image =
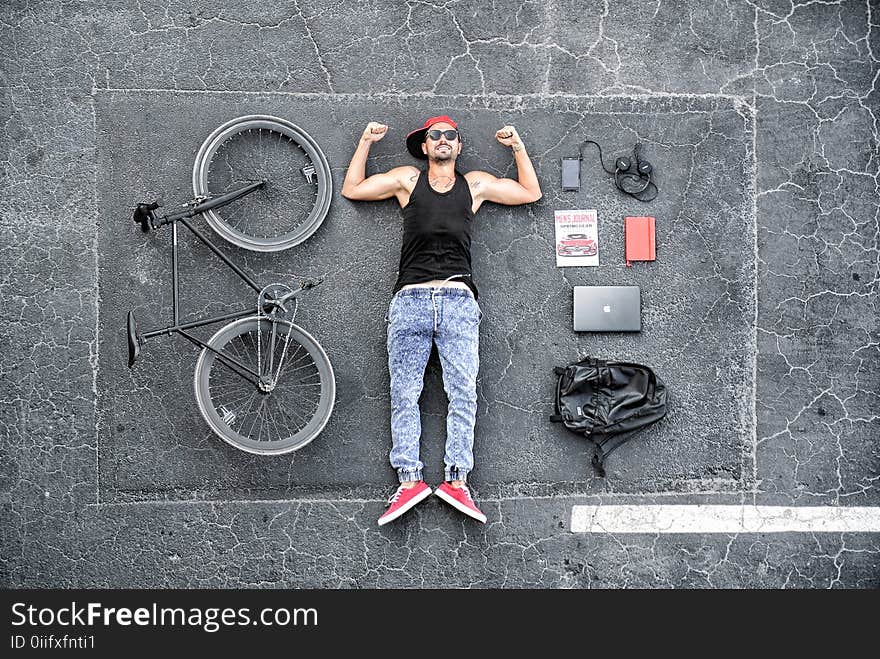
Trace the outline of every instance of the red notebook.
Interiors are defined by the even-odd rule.
[[[648,216],[626,216],[625,221],[625,250],[626,266],[630,267],[632,261],[652,261],[656,259],[655,246],[655,218]]]

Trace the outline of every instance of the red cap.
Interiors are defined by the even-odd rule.
[[[409,152],[415,157],[419,159],[428,159],[421,149],[421,145],[425,138],[425,133],[429,130],[432,125],[439,123],[447,123],[457,130],[457,124],[448,115],[442,115],[428,118],[421,128],[413,131],[408,134],[406,138],[406,145]]]

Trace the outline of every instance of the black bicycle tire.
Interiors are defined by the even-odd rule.
[[[214,405],[210,403],[210,377],[211,367],[220,360],[212,350],[202,349],[194,370],[194,387],[197,404],[204,419],[213,432],[230,445],[249,453],[264,455],[277,455],[292,452],[305,446],[315,439],[325,427],[331,416],[335,400],[335,379],[331,362],[317,340],[300,327],[288,321],[278,320],[282,328],[281,333],[286,334],[289,328],[291,338],[304,347],[318,368],[321,385],[321,390],[318,407],[309,422],[296,434],[282,440],[273,442],[255,441],[238,434],[222,421]],[[233,321],[219,329],[207,343],[216,350],[220,350],[231,340],[257,328],[257,322],[270,323],[269,319],[253,316]]]
[[[247,234],[228,224],[216,210],[205,211],[204,215],[209,225],[219,235],[227,241],[236,246],[258,252],[274,252],[286,250],[305,241],[321,226],[329,211],[333,190],[331,169],[325,155],[315,140],[303,129],[287,120],[269,115],[245,115],[231,120],[216,128],[204,141],[196,156],[193,169],[193,191],[196,198],[209,196],[208,175],[212,158],[227,140],[248,130],[265,129],[280,133],[295,141],[306,153],[315,167],[318,187],[315,205],[299,229],[277,238],[268,239]]]

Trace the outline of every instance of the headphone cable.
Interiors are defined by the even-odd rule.
[[[608,170],[604,164],[604,158],[602,152],[601,145],[593,140],[586,140],[579,146],[579,160],[583,161],[583,147],[589,144],[595,145],[598,149],[599,153],[600,163],[604,171],[609,174],[614,175],[615,171]]]

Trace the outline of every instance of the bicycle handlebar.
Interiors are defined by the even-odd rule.
[[[162,206],[162,201],[161,199],[151,203],[139,203],[133,213],[133,222],[140,225],[143,232],[148,232],[151,228],[155,228],[154,224],[156,217],[155,210]]]

